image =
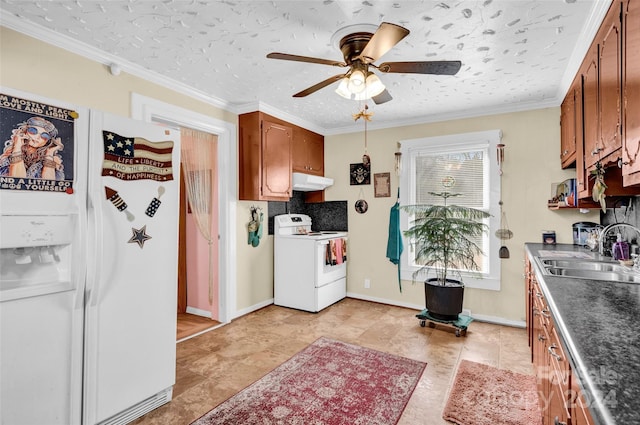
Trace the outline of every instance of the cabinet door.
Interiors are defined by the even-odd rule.
[[[597,158],[605,158],[621,148],[621,89],[622,85],[621,80],[621,57],[622,53],[621,36],[620,6],[614,3],[611,10],[607,15],[601,27],[601,31],[604,31],[603,37],[600,41],[599,56],[598,99],[598,105],[600,120],[600,128],[598,152]]]
[[[623,7],[624,46],[623,97],[624,101],[623,114],[624,138],[622,157],[623,163],[622,173],[625,186],[640,184],[640,53],[640,5],[640,0],[626,0]]]
[[[262,183],[261,187],[262,193],[262,199],[268,200],[289,199],[292,193],[291,186],[292,152],[292,128],[264,120],[262,124]]]
[[[561,106],[561,152],[560,156],[562,168],[566,168],[575,161],[576,146],[575,127],[575,89],[571,87]]]
[[[322,176],[324,175],[324,136],[299,127],[294,127],[293,150],[293,171]]]
[[[571,425],[593,425],[594,423],[588,407],[588,401],[590,397],[587,397],[585,393],[582,389],[575,373],[572,373],[571,378],[571,394],[572,416]]]
[[[292,170],[296,172],[307,173],[308,171],[308,165],[307,152],[308,150],[306,140],[306,130],[296,126],[293,129],[292,156]]]
[[[309,169],[309,173],[322,176],[324,175],[324,136],[309,131],[307,141],[307,154]]]
[[[584,138],[583,142],[584,150],[584,169],[586,169],[595,163],[597,159],[598,134],[599,134],[598,100],[597,96],[598,90],[598,45],[596,42],[590,49],[587,54],[585,65],[582,75],[583,83],[583,106]],[[587,185],[585,181],[585,190]]]

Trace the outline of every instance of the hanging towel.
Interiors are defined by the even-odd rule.
[[[331,265],[331,246],[329,242],[326,244],[325,255],[325,265]]]
[[[329,240],[328,246],[329,246],[330,257],[330,261],[329,264],[331,265],[335,265],[337,264],[336,253],[335,240],[331,239],[333,240]]]
[[[343,262],[343,240],[341,239],[337,239],[335,240],[336,260],[336,264],[342,264]]]
[[[346,262],[347,260],[347,240],[343,238],[342,241],[342,249],[343,253],[342,258],[343,256],[343,262]]]
[[[389,230],[386,257],[394,264],[398,265],[398,281],[400,292],[402,292],[400,273],[401,269],[400,263],[401,255],[403,251],[403,245],[402,236],[400,228],[400,217],[399,200],[397,200],[395,204],[390,209]],[[398,190],[398,199],[399,197],[399,188]]]

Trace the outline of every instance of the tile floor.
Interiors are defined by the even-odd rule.
[[[427,362],[427,367],[406,408],[398,425],[427,424],[431,425],[450,424],[442,419],[441,414],[460,359],[467,359],[526,374],[533,374],[525,329],[475,322],[470,323],[466,336],[456,337],[453,329],[439,324],[435,329],[420,326],[414,310],[347,298],[317,314],[303,312],[272,305],[237,319],[227,325],[177,344],[177,378],[172,401],[136,421],[135,425],[187,425],[223,401],[269,372],[318,338],[323,336]]]

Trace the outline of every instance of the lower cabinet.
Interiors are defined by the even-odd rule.
[[[587,403],[588,397],[584,396],[577,375],[572,370],[568,355],[564,347],[561,336],[556,327],[546,299],[535,276],[530,259],[526,257],[525,262],[525,289],[527,310],[527,329],[530,339],[532,358],[537,377],[539,401],[542,413],[542,425],[593,425]]]

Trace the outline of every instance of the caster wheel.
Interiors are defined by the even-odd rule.
[[[467,331],[465,328],[462,332],[462,335],[465,336],[466,336],[467,332]]]
[[[461,333],[459,329],[456,329],[455,333],[456,337],[460,337]]]
[[[423,327],[425,327],[425,321],[423,320],[420,321],[420,326]]]
[[[429,327],[431,328],[435,328],[435,323],[431,322],[429,322]]]

